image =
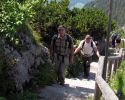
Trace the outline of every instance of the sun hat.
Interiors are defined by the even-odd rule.
[[[87,35],[86,34],[85,39],[91,39],[93,38],[89,35]]]

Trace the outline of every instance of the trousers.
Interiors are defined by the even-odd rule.
[[[57,79],[57,81],[61,83],[65,83],[65,72],[66,68],[69,64],[69,56],[65,55],[66,56],[55,54],[55,68]]]
[[[92,61],[92,56],[89,57],[83,56],[83,62],[84,72],[84,76],[88,77],[90,72],[90,64]]]

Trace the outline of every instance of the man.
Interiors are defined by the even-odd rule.
[[[99,55],[100,57],[99,51],[98,51],[96,46],[92,39],[92,37],[90,35],[86,35],[84,40],[81,41],[79,45],[74,52],[74,54],[78,53],[81,49],[82,53],[81,53],[83,57],[83,61],[84,71],[84,77],[87,78],[88,78],[90,69],[90,64],[92,61],[92,57],[94,53],[95,52],[99,58]]]
[[[111,35],[112,43],[112,47],[115,48],[116,44],[116,39],[118,35],[116,34],[118,33],[114,33]]]
[[[73,63],[73,44],[72,37],[70,35],[66,34],[66,31],[64,26],[62,25],[61,24],[58,28],[58,34],[53,36],[51,43],[51,53],[52,61],[56,62],[55,63],[56,69],[57,78],[57,82],[61,85],[64,85],[65,81],[65,73],[66,65],[67,67],[70,62],[70,64]]]
[[[120,35],[117,35],[116,42],[115,40],[116,44],[116,52],[119,52],[120,48],[121,44],[120,46],[121,42],[121,40]]]

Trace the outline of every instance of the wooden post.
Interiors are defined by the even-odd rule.
[[[99,88],[97,83],[95,83],[95,91],[94,100],[100,100],[101,95],[101,91],[100,88]]]
[[[104,61],[105,57],[104,56],[102,56],[100,57],[99,58],[98,66],[99,65],[97,70],[96,79],[98,76],[102,76],[102,74],[104,65]],[[95,83],[95,89],[94,100],[100,100],[101,94],[100,88],[99,88],[97,83]]]
[[[115,64],[117,63],[115,59],[114,62],[114,72],[116,72],[117,65]]]
[[[103,76],[104,80],[106,79],[106,75],[107,63],[108,54],[109,42],[109,38],[111,30],[111,26],[112,20],[111,22],[112,14],[112,0],[108,0],[110,1],[109,4],[110,4],[109,9],[109,16],[108,25],[108,29],[106,39],[107,43],[106,41],[107,44],[105,50],[105,59],[103,72]]]
[[[111,75],[111,79],[112,77],[114,72],[115,64],[115,60],[113,60],[112,62],[112,66]]]
[[[108,71],[107,75],[108,73],[108,77],[107,80],[108,82],[111,77],[112,69],[112,61],[113,60],[109,61]]]
[[[108,76],[109,73],[110,61],[107,61],[107,65],[106,74],[106,82],[108,80],[109,74]]]

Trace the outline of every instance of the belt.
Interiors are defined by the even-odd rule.
[[[66,55],[62,55],[58,53],[55,53],[59,56],[68,56]]]
[[[57,58],[58,60],[60,55],[62,57],[62,61],[64,64],[64,58],[68,55],[65,55],[57,54]]]

